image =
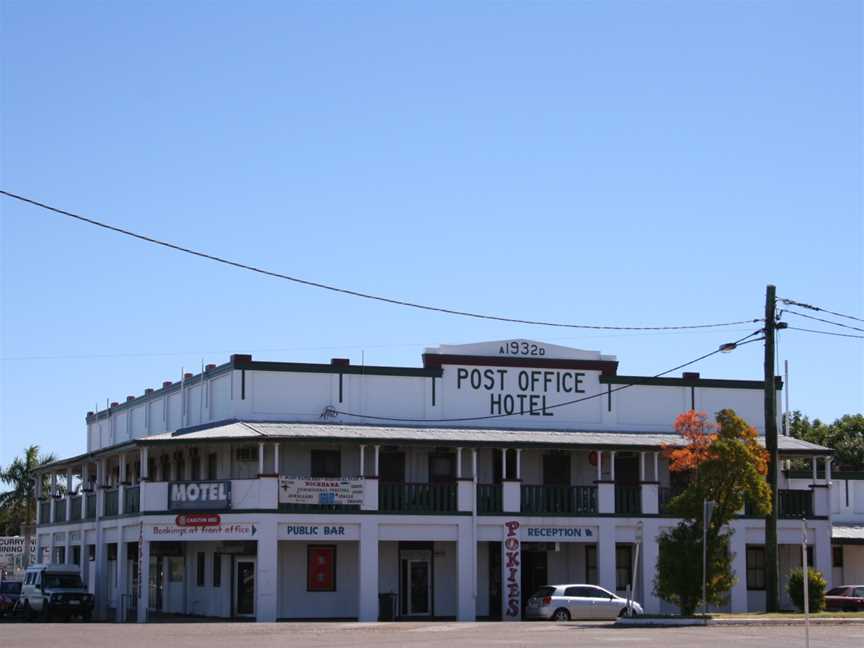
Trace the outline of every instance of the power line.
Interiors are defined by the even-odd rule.
[[[327,407],[324,412],[326,416],[339,415],[372,420],[409,423],[410,422],[445,423],[468,422],[503,418],[523,415],[525,412],[516,412],[510,413],[469,417],[425,419],[379,416],[353,413]],[[611,394],[639,384],[638,382],[624,384],[620,386],[577,399],[546,406],[545,410],[554,409],[575,404]],[[651,378],[658,378],[696,363],[714,355],[722,352],[721,347],[694,359],[651,376]],[[734,345],[739,345],[745,340],[759,334],[763,333],[762,328],[732,343]]]
[[[417,309],[471,318],[521,324],[575,329],[610,330],[680,330],[724,327],[759,322],[760,318],[727,322],[690,325],[662,326],[617,326],[576,324],[514,318],[470,312],[450,308],[433,306],[366,293],[301,278],[235,261],[148,236],[48,205],[35,200],[0,189],[0,194],[95,226],[156,245],[164,247],[226,265],[303,285],[361,298]]]
[[[864,332],[864,328],[856,327],[826,319],[812,316],[792,310],[785,309],[781,312],[797,315],[797,316],[825,323],[848,329]]]
[[[824,308],[801,302],[785,298],[781,298],[780,301],[787,305],[794,305],[811,310],[824,312],[835,316],[849,319],[857,321],[864,322],[864,318],[844,314]]]
[[[797,327],[787,326],[787,330],[794,330],[812,333],[835,336],[864,339],[864,335],[847,334],[843,333],[811,329]]]

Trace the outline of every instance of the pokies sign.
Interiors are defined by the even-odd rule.
[[[505,620],[521,620],[521,544],[519,534],[520,522],[513,520],[504,523],[505,530],[503,546],[503,578],[504,582],[503,615]]]

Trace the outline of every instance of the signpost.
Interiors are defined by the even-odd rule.
[[[708,608],[707,595],[707,546],[708,530],[713,510],[716,504],[712,501],[708,500],[703,500],[703,561],[702,588],[703,610],[703,618],[707,624],[707,612]]]
[[[802,527],[802,566],[803,588],[805,627],[805,647],[809,648],[810,644],[809,621],[809,572],[807,556],[807,534],[806,521],[803,517],[801,521]]]

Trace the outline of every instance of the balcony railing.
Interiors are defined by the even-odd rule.
[[[812,491],[808,490],[789,490],[783,489],[778,491],[779,501],[779,513],[780,517],[789,517],[796,518],[813,516],[813,502]]]
[[[501,513],[503,509],[502,502],[502,486],[499,484],[477,484],[477,508],[479,514],[488,514]]]
[[[593,486],[543,485],[522,485],[521,490],[521,512],[527,514],[541,514],[545,515],[564,514],[586,514],[597,513],[597,489]]]
[[[76,521],[81,520],[82,512],[82,498],[79,494],[79,496],[74,496],[71,498],[70,509],[70,521]]]
[[[140,511],[140,486],[127,486],[124,490],[124,514],[137,513]]]
[[[118,505],[119,499],[118,490],[114,489],[104,491],[104,516],[116,516],[118,513]]]
[[[50,501],[43,501],[39,503],[38,520],[40,524],[47,524],[51,523],[50,514]]]
[[[380,483],[379,488],[379,510],[383,512],[394,512],[417,513],[452,512],[457,510],[457,487],[455,483]]]
[[[641,513],[641,486],[628,486],[615,484],[615,510],[616,514],[627,514],[632,515]]]
[[[658,496],[659,500],[658,504],[660,513],[663,514],[668,513],[668,506],[670,501],[675,497],[679,495],[683,492],[684,489],[672,487],[659,487],[658,492]]]
[[[778,493],[779,505],[778,516],[782,518],[790,518],[813,517],[813,500],[812,491],[808,490],[799,490],[779,489]],[[750,501],[745,499],[745,503],[744,516],[755,516],[756,514]]]

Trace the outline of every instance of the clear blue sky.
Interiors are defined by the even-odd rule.
[[[406,299],[520,317],[607,324],[674,324],[760,317],[766,283],[776,282],[779,294],[862,316],[862,6],[860,2],[447,2],[421,3],[219,2],[81,3],[8,1],[2,2],[2,188],[143,232],[300,276]],[[618,355],[621,373],[649,375],[697,356],[753,328],[678,334],[605,334],[479,322],[370,303],[244,273],[126,239],[2,198],[2,379],[0,465],[32,441],[63,456],[85,450],[85,410],[145,389],[238,351],[268,359],[325,362],[335,356],[375,364],[419,365],[422,346],[524,336]],[[792,407],[826,419],[862,409],[864,341],[788,332],[780,340],[781,357],[790,361]],[[704,377],[760,378],[760,343],[696,366]]]

